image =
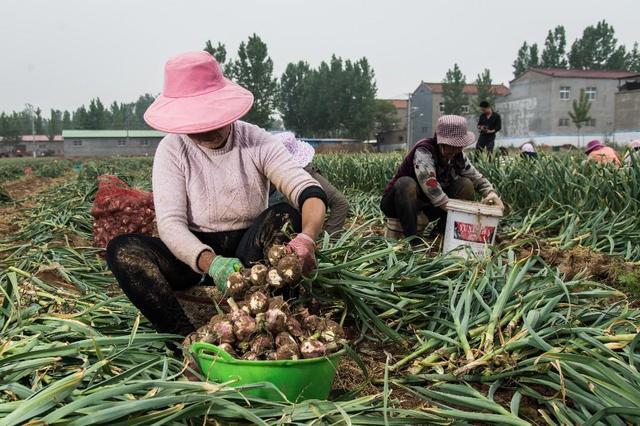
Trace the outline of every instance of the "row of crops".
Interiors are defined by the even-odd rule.
[[[409,245],[381,237],[379,230],[384,221],[378,208],[381,191],[400,159],[398,155],[353,155],[317,156],[316,163],[325,176],[347,193],[352,205],[347,230],[337,238],[322,238],[317,273],[305,282],[310,293],[332,305],[344,323],[357,331],[351,345],[369,368],[350,388],[336,389],[329,401],[275,403],[242,395],[242,390],[269,384],[260,383],[240,388],[186,380],[182,373],[189,367],[167,349],[164,342],[181,337],[157,334],[118,289],[98,250],[91,247],[91,218],[89,212],[99,174],[112,172],[131,184],[150,189],[150,159],[132,159],[62,164],[68,180],[37,195],[32,207],[24,210],[18,231],[0,241],[0,425],[35,424],[202,424],[206,421],[228,424],[409,424],[491,423],[521,425],[539,423],[560,424],[631,424],[640,414],[639,336],[640,310],[623,292],[584,274],[567,276],[531,246],[549,246],[565,251],[582,245],[635,269],[640,261],[639,168],[612,169],[585,164],[568,156],[545,156],[534,162],[514,158],[499,163],[480,158],[475,163],[497,186],[509,208],[499,244],[490,260],[473,261],[409,250]]]

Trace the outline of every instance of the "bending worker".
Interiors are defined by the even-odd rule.
[[[294,162],[310,174],[321,186],[326,195],[327,205],[329,212],[323,229],[330,234],[332,234],[342,229],[348,215],[349,209],[348,199],[321,174],[318,168],[311,163],[315,154],[315,149],[307,142],[297,139],[293,133],[289,132],[283,132],[275,135],[281,142],[292,156]],[[284,201],[284,196],[272,187],[270,192],[269,201],[269,206]]]
[[[381,209],[385,217],[399,219],[405,237],[417,236],[417,216],[420,211],[424,212],[430,221],[439,220],[436,231],[442,233],[446,223],[446,204],[450,198],[472,200],[476,190],[483,196],[482,202],[496,205],[503,208],[503,203],[491,184],[469,161],[462,149],[475,141],[474,133],[468,132],[466,118],[455,115],[446,115],[439,118],[434,138],[419,141],[404,159],[392,179],[387,186],[381,202]],[[419,244],[419,239],[411,239],[412,244]]]
[[[303,270],[307,272],[315,266],[315,241],[323,226],[326,197],[318,182],[296,165],[281,142],[263,129],[238,120],[252,108],[253,96],[249,91],[225,78],[216,60],[207,52],[194,52],[176,56],[166,63],[163,94],[147,109],[144,118],[151,127],[168,133],[159,144],[154,160],[152,182],[159,238],[136,234],[121,235],[113,239],[107,247],[107,263],[124,292],[158,331],[185,335],[195,330],[173,292],[197,285],[216,285],[223,290],[228,276],[238,268],[263,259],[265,248],[284,237],[279,231],[288,220],[297,234],[288,244],[289,249],[296,253],[303,263]],[[285,195],[292,205],[282,204],[267,208],[270,181]]]

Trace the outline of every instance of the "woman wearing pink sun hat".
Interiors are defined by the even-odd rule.
[[[315,266],[315,241],[322,229],[325,213],[326,195],[316,180],[296,164],[281,142],[265,130],[240,120],[252,107],[253,95],[246,89],[225,78],[218,63],[210,54],[201,51],[182,54],[172,58],[166,63],[163,92],[147,110],[143,118],[151,127],[168,133],[159,145],[154,158],[152,183],[159,238],[136,234],[121,235],[113,239],[107,247],[107,263],[124,292],[159,331],[186,335],[194,329],[173,292],[197,285],[215,284],[224,291],[228,276],[240,267],[263,259],[266,247],[275,242],[284,242],[284,236],[280,231],[288,221],[297,234],[287,245],[300,258],[306,273]],[[291,203],[267,207],[270,181]]]

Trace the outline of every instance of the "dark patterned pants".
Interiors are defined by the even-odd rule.
[[[437,231],[444,232],[446,221],[447,212],[439,207],[433,206],[424,195],[423,191],[417,181],[413,177],[405,176],[398,179],[395,183],[392,189],[383,196],[380,207],[385,216],[398,219],[402,225],[403,233],[406,237],[417,235],[417,214],[422,211],[432,221],[439,219]],[[467,178],[459,177],[451,182],[451,184],[442,188],[447,195],[451,198],[469,200],[473,199],[475,191],[474,186],[471,180]]]
[[[176,258],[161,239],[140,234],[125,234],[112,239],[108,245],[106,258],[107,264],[124,292],[132,302],[159,332],[186,335],[193,331],[194,327],[183,310],[174,293],[175,290],[183,290],[196,285],[214,285],[210,277],[196,272],[188,265]],[[213,248],[216,254],[227,257],[237,257],[246,266],[264,259],[266,249],[274,243],[283,243],[286,237],[281,230],[287,222],[291,223],[294,232],[301,232],[301,217],[299,212],[287,204],[278,204],[264,211],[248,229],[223,232],[207,233],[193,232],[198,239]]]

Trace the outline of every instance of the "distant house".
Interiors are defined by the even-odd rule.
[[[379,133],[377,136],[378,150],[384,152],[407,149],[407,115],[408,99],[382,99],[392,104],[395,108],[396,116],[398,123],[397,127],[395,129]]]
[[[619,81],[636,74],[624,71],[557,69],[534,69],[529,70],[519,77],[510,82],[511,93],[498,101],[496,108],[502,114],[503,129],[498,135],[498,144],[509,145],[516,145],[530,138],[541,144],[553,145],[578,144],[578,132],[569,115],[572,110],[572,101],[579,98],[581,90],[584,90],[591,103],[590,115],[591,119],[582,127],[583,141],[589,138],[610,139],[615,131],[615,107]]]
[[[166,135],[162,132],[150,130],[63,130],[64,146],[64,157],[97,157],[120,156],[153,156],[161,139]]]
[[[432,137],[434,133],[438,118],[444,113],[444,104],[443,87],[442,83],[434,83],[422,82],[411,95],[409,104],[410,112],[408,117],[410,134],[409,133],[410,146],[412,146],[419,140],[425,138]],[[464,93],[468,94],[470,98],[470,104],[473,105],[479,102],[476,98],[478,91],[477,85],[473,84],[469,84],[464,87]],[[492,89],[496,96],[497,101],[505,96],[509,95],[509,88],[501,84],[499,85],[492,85]],[[462,112],[467,117],[470,131],[475,131],[477,118],[471,109],[468,108]]]
[[[20,137],[20,141],[14,142],[3,141],[0,145],[0,156],[32,157],[34,150],[37,157],[50,156],[63,156],[63,139],[62,135],[55,135],[52,139],[47,135],[24,135]]]

